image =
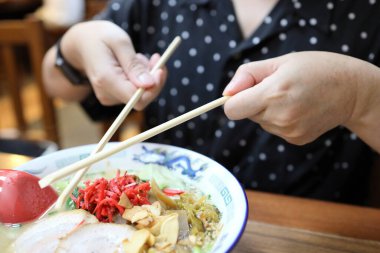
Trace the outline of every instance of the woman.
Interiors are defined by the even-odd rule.
[[[135,109],[140,110],[144,109],[147,129],[219,97],[239,66],[246,63],[287,54],[295,51],[320,50],[344,53],[379,65],[379,21],[375,18],[379,12],[379,4],[374,1],[278,1],[205,0],[179,1],[140,0],[136,1],[111,1],[105,11],[97,16],[98,20],[79,24],[71,28],[61,39],[60,50],[67,63],[89,79],[90,85],[77,86],[71,82],[86,83],[86,77],[69,78],[63,74],[61,67],[55,67],[57,51],[54,47],[47,53],[44,63],[44,73],[47,89],[52,96],[81,101],[84,108],[94,120],[115,116],[121,108],[113,105],[126,103],[138,86],[147,89]],[[352,203],[362,204],[366,201],[368,174],[373,161],[376,157],[371,148],[345,127],[335,127],[312,142],[302,146],[294,145],[263,130],[260,125],[248,119],[233,121],[226,118],[220,107],[160,135],[150,141],[166,143],[193,149],[214,159],[226,166],[240,181],[244,187],[273,192]],[[149,70],[159,57],[153,53],[161,53],[176,35],[180,35],[184,41],[168,62],[167,70],[161,70],[151,75]]]

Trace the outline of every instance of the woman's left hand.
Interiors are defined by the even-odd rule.
[[[359,84],[361,73],[357,73],[358,60],[354,58],[332,53],[322,52],[301,52],[290,54],[272,59],[245,64],[240,67],[224,91],[224,95],[233,95],[225,104],[224,109],[228,118],[235,120],[247,118],[258,123],[267,131],[281,137],[291,143],[301,145],[312,141],[327,131],[339,125],[349,124],[360,116],[367,103],[365,97],[369,96],[368,91],[364,91]],[[360,64],[365,63],[360,60]]]

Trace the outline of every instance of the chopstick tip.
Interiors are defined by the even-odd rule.
[[[39,185],[41,189],[42,189],[48,186],[49,184],[49,182],[47,182],[46,177],[41,179],[38,181],[38,183]]]

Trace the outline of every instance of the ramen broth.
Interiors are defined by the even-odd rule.
[[[190,203],[196,201],[192,196],[200,196],[201,200],[195,204],[199,206],[201,204],[208,205],[202,209],[208,208],[212,211],[205,212],[200,216],[213,216],[212,220],[207,218],[202,221],[210,224],[204,226],[213,227],[212,230],[202,232],[203,238],[200,239],[202,243],[207,244],[202,250],[202,252],[210,250],[221,227],[219,223],[220,218],[220,214],[216,207],[210,203],[204,195],[191,184],[190,180],[175,176],[173,176],[173,172],[162,166],[156,166],[153,168],[147,165],[146,169],[139,170],[135,172],[133,171],[128,171],[128,174],[135,174],[143,180],[150,180],[154,169],[154,178],[160,187],[164,186],[173,189],[181,189],[186,193],[182,197],[176,196],[169,198],[176,199],[179,207],[188,213],[193,211],[193,208]],[[34,224],[34,221],[28,224],[24,224],[20,227],[13,227],[2,225],[0,225],[0,249],[5,253],[14,253],[14,249],[12,249],[11,245],[20,234]],[[107,172],[96,172],[88,173],[85,180],[91,180],[104,177],[105,178],[111,178],[115,176],[115,170],[110,172],[108,169]],[[63,180],[54,185],[54,188],[60,193],[68,183],[68,180]],[[196,228],[196,224],[190,223],[189,231],[192,233],[200,233]],[[198,214],[188,218],[189,220],[194,219],[199,223]],[[79,186],[83,187],[83,183]],[[187,209],[192,209],[192,210],[185,210]]]

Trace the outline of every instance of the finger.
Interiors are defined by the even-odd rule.
[[[101,103],[108,106],[122,103],[126,103],[131,97],[138,88],[129,80],[124,71],[115,58],[113,58],[111,53],[107,53],[104,58],[100,58],[104,64],[97,64],[93,70],[93,75],[92,75],[91,83],[98,98]]]
[[[93,59],[98,59],[100,60],[88,62],[86,71],[90,80],[92,86],[96,95],[100,102],[104,105],[111,105],[119,103],[126,101],[127,94],[130,92],[125,84],[127,78],[124,72],[114,57],[111,51],[108,47],[99,47],[98,50],[94,50],[92,53]]]
[[[150,69],[151,68],[153,68],[158,62],[161,56],[157,53],[156,53],[154,54],[153,54],[149,60]]]
[[[160,68],[161,71],[157,71],[157,69],[153,74],[156,84],[158,84],[160,86],[162,86],[165,81],[166,81],[168,72],[166,67],[165,65]],[[153,54],[150,60],[150,67],[153,68],[157,64],[161,57],[159,54],[155,53],[156,54]]]
[[[241,119],[254,117],[254,115],[259,114],[267,108],[268,103],[266,98],[268,93],[270,93],[271,84],[274,82],[271,80],[275,78],[269,77],[260,83],[252,87],[245,89],[234,95],[229,99],[227,101],[224,106],[224,111],[227,117],[232,120],[237,120]]]
[[[156,82],[159,85],[156,85],[147,89],[146,89],[138,103],[136,104],[135,109],[137,110],[141,110],[143,109],[156,98],[162,89],[164,85],[164,83],[166,79],[166,75],[162,69],[159,69],[155,71],[154,75]]]
[[[284,139],[288,142],[292,144],[300,146],[305,145],[312,142],[313,141],[320,136],[314,135],[308,135],[308,136],[290,137],[282,138]]]
[[[167,70],[165,66],[163,66],[160,68],[155,70],[152,74],[155,80],[155,86],[150,87],[146,89],[141,98],[139,102],[136,104],[135,109],[137,110],[141,110],[143,109],[156,98],[162,89],[166,80],[167,76]],[[160,55],[156,53],[151,56],[149,63],[152,70],[156,65],[160,59]]]
[[[269,123],[265,122],[267,123],[259,123],[262,128],[267,132],[269,133],[277,136],[292,144],[300,145],[305,144],[307,143],[304,137],[298,136],[290,136],[284,133],[284,129],[281,128],[273,124]]]
[[[154,80],[155,85],[148,87],[144,88],[144,92],[142,96],[133,108],[137,110],[141,110],[145,108],[150,102],[154,100],[161,90],[163,86],[165,79],[166,81],[167,74],[166,67],[165,70],[161,69],[156,70],[152,75]],[[123,87],[124,87],[122,92],[118,93],[118,99],[122,101],[129,101],[131,95],[135,93],[138,87],[137,87],[127,78],[123,81]],[[140,61],[147,65],[151,69],[154,67],[160,58],[159,54],[154,55],[149,59],[143,55],[138,53],[136,56]],[[115,85],[118,86],[120,85]]]
[[[129,80],[134,84],[139,87],[145,88],[150,87],[154,84],[154,80],[153,76],[149,72],[149,67],[148,63],[141,57],[143,55],[137,55],[133,47],[133,46],[129,40],[123,40],[122,42],[116,43],[112,45],[112,50],[114,53],[123,70],[124,70]]]
[[[142,110],[150,103],[155,99],[162,89],[166,80],[167,76],[167,71],[165,66],[164,66],[159,69],[156,69],[153,73],[151,72],[155,81],[155,85],[151,87],[145,89],[143,94],[139,101],[136,104],[134,108],[137,110]],[[150,70],[154,68],[158,62],[160,58],[160,55],[156,53],[157,54],[153,54],[151,58],[150,57],[149,62]]]
[[[124,71],[119,67],[114,68],[106,68],[102,70],[104,72],[99,72],[98,77],[96,82],[92,84],[97,97],[102,104],[108,106],[122,103],[126,103],[131,97],[138,88],[130,82],[125,75]]]
[[[225,95],[231,96],[241,91],[249,88],[259,83],[274,72],[276,71],[277,67],[277,61],[278,63],[277,57],[273,59],[267,60],[248,63],[240,66],[232,79],[226,87],[223,93]]]
[[[148,67],[150,63],[148,58],[144,55],[140,53],[137,53],[136,55],[136,59],[137,58],[143,62],[143,64],[147,65]]]
[[[256,122],[266,131],[283,139],[292,144],[299,145],[304,145],[313,141],[323,134],[324,132],[312,130],[307,129],[307,130],[302,126],[293,125],[291,126],[285,127],[281,127],[275,124],[273,124],[269,122],[260,122],[259,116],[255,118],[250,120],[252,120]]]

